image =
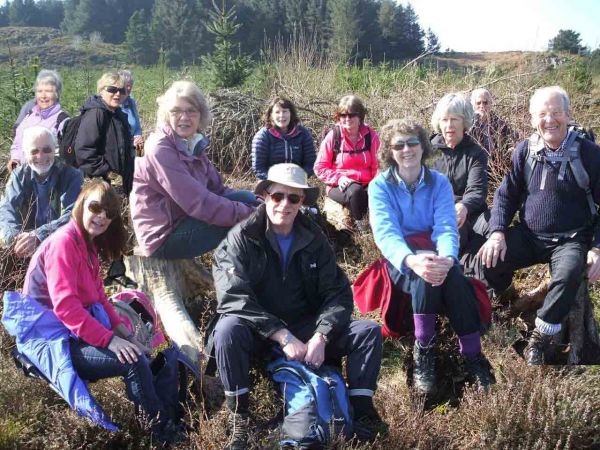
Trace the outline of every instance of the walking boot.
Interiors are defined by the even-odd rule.
[[[414,361],[413,376],[413,387],[422,394],[429,396],[435,394],[436,390],[435,361],[435,351],[433,343],[427,347],[422,347],[415,339],[413,354]]]
[[[465,367],[467,374],[467,381],[480,390],[480,389],[487,393],[491,385],[496,383],[496,380],[489,362],[485,356],[480,352],[477,356],[471,357],[465,357]]]
[[[528,343],[523,352],[524,357],[528,365],[545,365],[545,353],[553,336],[544,334],[536,328],[533,331]]]

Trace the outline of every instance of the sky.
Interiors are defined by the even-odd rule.
[[[438,37],[443,50],[449,48],[455,51],[471,52],[520,50],[525,51],[539,51],[547,49],[548,41],[554,37],[560,29],[570,29],[580,33],[582,44],[594,49],[600,47],[600,0],[413,0],[397,0],[404,5],[410,3],[419,17],[419,23],[424,30],[430,27]]]

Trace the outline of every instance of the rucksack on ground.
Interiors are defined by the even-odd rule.
[[[337,368],[329,366],[322,366],[318,369],[311,369],[301,362],[287,360],[283,357],[279,357],[266,366],[271,378],[278,386],[285,403],[284,419],[281,428],[280,446],[284,448],[295,448],[304,449],[323,448],[327,443],[338,436],[342,436],[348,439],[352,437],[352,420],[348,392],[345,381]]]

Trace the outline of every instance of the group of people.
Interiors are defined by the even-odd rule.
[[[591,283],[600,278],[600,238],[594,207],[600,203],[600,148],[569,129],[571,113],[567,92],[556,86],[538,89],[529,101],[534,134],[517,146],[512,156],[513,165],[496,194],[491,211],[486,204],[488,159],[496,152],[503,152],[516,136],[509,126],[491,112],[491,95],[485,90],[474,91],[470,103],[460,94],[447,94],[438,103],[432,117],[433,136],[413,120],[389,120],[378,133],[364,122],[368,111],[357,95],[343,96],[335,110],[335,125],[326,132],[317,152],[309,129],[302,126],[293,102],[279,96],[268,104],[263,126],[252,140],[252,167],[258,181],[253,191],[230,189],[206,154],[210,139],[204,133],[211,120],[210,108],[200,89],[191,81],[175,81],[157,101],[156,129],[143,141],[136,105],[130,95],[133,80],[130,73],[105,73],[98,82],[98,93],[85,102],[75,145],[77,169],[55,158],[56,138],[65,119],[60,119],[60,77],[42,70],[36,81],[36,102],[18,126],[9,165],[12,172],[0,206],[1,241],[21,257],[32,256],[23,292],[50,308],[72,334],[71,359],[86,380],[123,375],[130,399],[153,420],[152,433],[165,442],[178,442],[184,433],[181,425],[165,411],[150,379],[147,349],[124,328],[102,289],[98,258],[119,258],[127,241],[119,196],[111,185],[113,172],[121,175],[139,251],[145,257],[169,259],[193,258],[214,250],[213,273],[218,304],[208,335],[207,354],[213,358],[224,386],[231,427],[230,449],[248,449],[250,428],[250,372],[255,356],[268,357],[273,347],[279,347],[288,360],[301,361],[313,369],[346,357],[346,376],[356,436],[368,441],[387,428],[372,403],[383,353],[380,326],[371,320],[352,320],[353,290],[323,232],[301,207],[316,205],[320,190],[307,182],[313,174],[327,186],[327,196],[347,209],[349,229],[370,229],[385,260],[394,290],[410,295],[415,337],[413,387],[427,396],[436,392],[435,352],[437,315],[444,312],[457,335],[469,382],[486,391],[495,381],[491,367],[481,350],[481,323],[476,298],[464,271],[470,271],[498,292],[508,287],[514,270],[538,263],[550,263],[551,283],[524,356],[529,364],[544,364],[544,350],[570,310],[577,287],[586,273]],[[102,309],[109,320],[102,322],[92,312],[93,304]],[[144,145],[144,155],[136,158],[134,147]],[[579,182],[583,170],[587,174],[588,189]],[[94,179],[81,188],[84,175]],[[529,165],[530,154],[535,154],[537,164]],[[426,165],[435,150],[438,158]],[[520,222],[511,225],[518,210]]]

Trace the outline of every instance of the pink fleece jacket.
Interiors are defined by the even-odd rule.
[[[60,228],[42,242],[30,261],[23,289],[24,293],[49,306],[70,331],[88,344],[99,347],[107,347],[114,333],[105,327],[85,309],[95,303],[101,303],[108,315],[112,328],[122,323],[118,314],[107,298],[104,292],[97,253],[93,244],[87,244],[83,235],[75,221],[71,219],[69,223]]]
[[[321,143],[319,151],[314,167],[314,171],[317,177],[330,188],[337,186],[341,176],[345,176],[365,186],[376,176],[378,168],[377,152],[380,145],[380,141],[376,131],[363,123],[359,129],[359,140],[354,146],[342,127],[341,132],[340,152],[333,159],[334,139],[334,130],[330,131]],[[352,153],[353,150],[365,148],[365,137],[370,131],[371,139],[370,151]]]
[[[254,209],[244,203],[230,200],[222,196],[232,190],[224,185],[220,174],[203,151],[197,155],[187,154],[185,141],[180,138],[168,127],[156,129],[145,144],[145,156],[136,159],[132,192],[130,196],[131,216],[138,245],[143,255],[150,256],[155,252],[185,217],[189,216],[206,223],[229,228],[249,216]]]

